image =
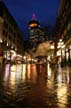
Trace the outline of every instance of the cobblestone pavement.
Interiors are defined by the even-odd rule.
[[[68,67],[63,68],[59,67],[57,69],[53,69],[51,70],[48,66],[47,74],[47,78],[44,78],[42,72],[41,73],[38,77],[36,73],[36,68],[34,64],[29,72],[30,67],[28,64],[28,69],[26,74],[26,70],[25,65],[10,66],[10,64],[7,64],[5,67],[4,72],[3,69],[0,69],[1,70],[0,75],[1,73],[0,80],[0,108],[71,108],[71,69]]]

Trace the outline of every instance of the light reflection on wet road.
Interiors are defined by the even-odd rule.
[[[43,66],[38,66],[38,69],[35,64],[20,64],[14,65],[6,64],[4,71],[2,67],[0,70],[1,70],[0,75],[1,73],[0,80],[0,108],[41,108],[70,108],[71,102],[71,68],[69,67],[61,68],[60,65],[55,69],[51,69],[48,63],[47,68],[47,79],[45,76],[45,70]],[[39,75],[38,73],[39,71]]]

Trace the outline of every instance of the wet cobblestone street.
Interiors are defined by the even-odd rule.
[[[38,76],[37,77],[35,65],[31,66],[33,67],[32,70],[29,71],[30,67],[30,65],[28,65],[28,69],[26,74],[25,65],[16,65],[11,67],[10,64],[7,64],[4,71],[2,69],[1,75],[2,75],[0,79],[0,108],[70,108],[71,106],[71,74],[71,69],[68,67],[63,68],[59,67],[58,68],[53,70],[53,72],[48,66],[47,75],[49,77],[45,78],[44,79],[43,74]]]

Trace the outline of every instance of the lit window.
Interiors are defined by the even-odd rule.
[[[30,23],[30,27],[36,27],[38,25],[35,23],[31,24]]]

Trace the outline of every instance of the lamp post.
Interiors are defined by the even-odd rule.
[[[50,47],[51,51],[51,55],[53,59],[54,57],[54,45],[53,43]]]
[[[1,38],[0,40],[0,63],[4,62],[3,61],[3,50],[2,46],[3,42]]]
[[[65,47],[64,43],[62,39],[60,39],[58,43],[57,49],[58,48],[59,49],[59,53],[56,54],[60,56],[60,61],[63,66],[63,61],[65,53],[63,49],[65,48]]]
[[[24,56],[25,66],[25,77],[27,81],[28,76],[27,65],[28,67],[27,60],[27,55],[26,52]]]

